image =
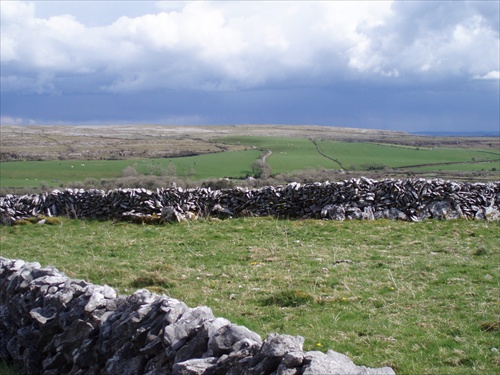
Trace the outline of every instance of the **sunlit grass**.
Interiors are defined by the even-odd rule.
[[[212,308],[215,314],[252,329],[264,337],[271,332],[305,336],[305,350],[334,350],[348,355],[358,364],[372,367],[391,366],[400,374],[493,374],[500,365],[499,344],[500,334],[498,330],[485,331],[484,324],[500,322],[500,252],[498,248],[500,237],[500,224],[480,221],[427,221],[416,223],[383,220],[342,222],[309,220],[279,220],[272,218],[241,218],[226,220],[202,220],[162,226],[62,219],[62,224],[53,226],[31,225],[0,228],[1,256],[54,265],[71,277],[85,279],[97,284],[109,284],[127,295],[143,287],[183,300],[190,306],[206,305]]]

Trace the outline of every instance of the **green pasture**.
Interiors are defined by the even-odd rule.
[[[303,138],[293,138],[277,137],[236,136],[222,138],[217,141],[230,144],[239,144],[253,146],[261,150],[271,150],[272,154],[265,159],[271,168],[273,173],[289,173],[300,170],[310,168],[315,169],[319,168],[330,169],[339,169],[339,165],[319,154],[314,144],[310,140]]]
[[[250,145],[263,150],[271,150],[272,154],[266,160],[272,169],[273,173],[288,173],[299,169],[313,168],[339,169],[339,164],[330,159],[338,160],[344,168],[352,170],[366,170],[385,167],[394,168],[420,166],[427,164],[432,164],[425,166],[426,170],[446,169],[451,170],[479,170],[485,168],[485,163],[478,163],[496,161],[496,163],[486,164],[486,168],[490,169],[498,166],[500,159],[500,152],[494,153],[470,149],[429,148],[407,147],[399,147],[369,143],[342,142],[330,141],[317,141],[320,150],[326,157],[320,154],[312,141],[303,138],[257,137],[236,136],[219,139],[219,141],[234,144]],[[443,163],[456,163],[458,164],[443,165]]]
[[[440,171],[489,171],[496,170],[500,177],[500,161],[490,161],[488,162],[479,162],[463,163],[444,165],[432,165],[421,167],[417,167],[411,168],[411,171],[425,172]]]
[[[485,161],[500,160],[500,152],[496,154],[476,150],[466,149],[434,148],[406,148],[366,143],[357,143],[335,142],[320,141],[318,144],[322,152],[331,157],[339,159],[346,168],[353,169],[362,169],[367,166],[374,165],[384,165],[391,168],[407,167],[428,164],[455,163],[464,163],[468,166],[478,162]],[[457,164],[457,170],[462,170],[465,164]]]
[[[250,150],[246,151],[236,151],[208,154],[188,157],[176,158],[166,158],[136,161],[132,164],[139,174],[145,174],[167,175],[172,174],[190,177],[196,180],[212,178],[222,178],[226,177],[237,178],[245,178],[247,174],[252,174],[251,164],[258,159],[261,152],[257,150]]]
[[[261,152],[257,150],[248,150],[250,151],[229,152],[178,158],[170,158],[143,160],[97,160],[87,161],[83,160],[49,161],[27,161],[5,162],[0,163],[0,187],[37,187],[43,183],[47,186],[56,187],[63,183],[83,181],[87,178],[114,178],[122,176],[123,170],[131,165],[139,174],[168,175],[186,176],[193,179],[220,178],[226,177],[243,178],[248,174],[252,174],[251,167],[252,163],[257,160]]]
[[[126,167],[133,167],[139,174],[149,175],[186,177],[195,180],[214,178],[243,178],[253,173],[252,165],[266,149],[273,152],[265,159],[273,174],[290,173],[306,169],[340,169],[340,165],[332,159],[338,160],[346,170],[359,171],[389,168],[403,168],[411,170],[428,172],[442,170],[455,171],[500,170],[500,152],[496,153],[470,149],[399,147],[368,143],[317,141],[321,154],[311,139],[300,138],[254,136],[232,136],[218,139],[217,142],[254,146],[252,150],[219,153],[177,158],[122,160],[84,160],[28,161],[0,162],[0,187],[38,187],[42,185],[55,188],[63,183],[82,181],[88,178],[101,179],[121,177]]]
[[[58,186],[62,183],[74,181],[82,181],[88,178],[114,178],[120,176],[123,169],[132,163],[127,160],[56,160],[54,161],[26,161],[4,162],[0,162],[0,187],[35,187],[39,186],[43,183],[49,186]]]
[[[121,293],[130,294],[141,288],[180,299],[192,307],[202,305],[210,307],[216,315],[253,330],[263,337],[272,332],[304,336],[304,350],[333,350],[348,355],[356,364],[372,367],[391,366],[398,375],[430,374],[471,375],[497,374],[500,364],[499,298],[500,230],[499,223],[463,220],[410,222],[381,220],[361,221],[281,220],[268,217],[219,220],[200,220],[167,225],[142,225],[119,222],[60,219],[48,221],[51,225],[26,224],[0,228],[0,255],[9,258],[40,262],[43,266],[54,265],[70,277],[112,286]]]

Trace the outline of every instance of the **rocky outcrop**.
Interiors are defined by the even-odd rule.
[[[213,216],[223,218],[239,216],[266,216],[271,215],[286,218],[312,218],[338,220],[364,219],[369,220],[382,218],[417,221],[429,218],[444,219],[454,219],[458,218],[500,220],[500,182],[484,183],[470,183],[417,179],[376,181],[365,178],[336,182],[313,183],[303,185],[296,183],[275,187],[270,186],[252,190],[239,188],[223,190],[212,190],[208,188],[201,188],[184,190],[179,188],[158,189],[154,192],[144,189],[120,189],[107,191],[97,190],[69,189],[36,195],[7,195],[0,198],[0,223],[9,224],[21,219],[39,215],[52,216],[64,216],[91,219],[138,220],[155,222],[178,221],[200,217]]]
[[[43,268],[37,263],[27,263],[21,260],[11,260],[0,257],[0,356],[30,374],[56,375],[60,374],[83,375],[129,375],[146,374],[150,375],[247,374],[305,375],[310,374],[366,374],[389,375],[395,372],[389,367],[373,369],[355,365],[347,356],[331,351],[324,353],[316,351],[304,352],[302,348],[304,338],[285,335],[271,334],[262,342],[260,336],[244,327],[236,325],[223,318],[216,318],[208,307],[190,308],[179,300],[141,290],[129,296],[118,296],[112,288],[69,278],[51,267]]]

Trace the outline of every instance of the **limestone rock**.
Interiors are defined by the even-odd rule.
[[[240,345],[235,349],[240,350],[243,345],[251,346],[255,343],[260,346],[262,342],[260,336],[244,327],[233,324],[228,324],[218,329],[210,338],[208,345],[209,353],[214,356],[220,356],[224,354],[228,354],[233,348],[234,345],[238,343]]]
[[[210,357],[208,358],[197,358],[188,360],[183,362],[177,363],[173,366],[172,375],[200,375],[205,374],[210,367],[213,367],[218,358]]]
[[[52,267],[41,268],[39,264],[0,258],[0,356],[31,374],[55,375],[64,374],[74,375],[135,374],[159,375],[168,374],[198,374],[211,375],[270,374],[293,375],[325,372],[329,373],[378,374],[390,375],[395,373],[390,368],[370,369],[355,365],[344,355],[338,353],[302,352],[303,337],[271,334],[262,342],[259,336],[245,327],[236,325],[223,318],[215,318],[208,307],[189,308],[182,302],[166,296],[160,296],[141,289],[129,296],[117,296],[112,288],[70,279]]]

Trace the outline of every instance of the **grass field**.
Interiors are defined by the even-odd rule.
[[[132,163],[126,160],[92,161],[69,160],[61,161],[29,161],[7,162],[0,163],[0,187],[26,187],[39,186],[43,182],[48,186],[59,186],[60,182],[81,181],[87,178],[112,178],[119,177],[123,169]]]
[[[465,148],[424,148],[357,142],[317,141],[316,145],[311,139],[302,138],[263,136],[230,136],[212,140],[218,144],[245,145],[251,149],[243,151],[228,151],[188,157],[120,160],[66,160],[44,161],[13,161],[0,163],[0,188],[38,187],[42,185],[49,187],[57,187],[64,183],[83,181],[88,178],[101,179],[121,177],[125,167],[132,166],[139,174],[168,175],[198,180],[225,177],[240,179],[252,174],[252,165],[261,155],[264,150],[271,150],[272,154],[266,158],[266,162],[270,167],[273,174],[291,173],[307,169],[318,169],[337,170],[341,168],[357,172],[406,167],[408,171],[433,172],[441,170],[454,171],[500,171],[500,152],[487,151]]]
[[[321,156],[317,151],[316,147],[310,140],[303,138],[265,137],[255,137],[240,136],[238,137],[227,137],[218,139],[219,142],[231,144],[242,144],[255,147],[262,150],[271,150],[272,154],[266,160],[274,173],[288,173],[297,170],[309,168],[318,168],[337,169],[340,167],[330,160]]]
[[[410,169],[412,171],[427,172],[434,171],[432,172],[447,171],[482,171],[486,170],[497,171],[497,179],[499,179],[500,177],[500,161],[492,161],[488,162],[481,162],[465,163],[449,164],[433,165],[418,167],[414,167]]]
[[[245,151],[226,152],[187,157],[177,158],[166,158],[149,160],[136,162],[133,164],[139,173],[145,174],[166,173],[173,167],[177,175],[182,176],[189,176],[194,179],[222,178],[224,177],[241,178],[245,178],[247,174],[252,174],[251,164],[257,159],[261,153],[257,150],[249,150]]]
[[[440,148],[407,148],[373,144],[363,143],[358,144],[337,142],[317,142],[323,152],[328,155],[339,159],[345,166],[352,166],[356,169],[372,164],[384,165],[391,168],[396,168],[429,164],[427,167],[437,169],[431,164],[454,163],[464,163],[462,164],[450,165],[450,168],[472,168],[477,162],[495,160],[497,163],[496,167],[500,161],[500,153],[486,153],[481,150]]]
[[[180,176],[188,176],[193,179],[233,177],[234,178],[245,178],[246,174],[251,174],[251,164],[258,159],[260,152],[256,150],[247,150],[249,151],[227,152],[179,158],[144,159],[130,160],[94,160],[84,161],[80,160],[48,161],[21,161],[0,163],[0,187],[36,187],[43,183],[48,186],[56,187],[63,183],[78,181],[83,181],[87,178],[94,178],[99,179],[120,177],[124,169],[129,166],[135,168],[138,173],[158,175],[173,173]]]
[[[500,369],[500,331],[489,328],[500,321],[500,228],[499,224],[480,221],[427,221],[416,223],[383,220],[341,222],[309,220],[279,220],[272,218],[242,218],[226,220],[202,220],[162,226],[149,226],[121,223],[61,219],[60,224],[0,227],[1,256],[54,265],[71,277],[84,279],[97,284],[108,284],[127,294],[142,287],[183,300],[190,306],[206,305],[212,308],[215,314],[252,329],[264,337],[271,332],[305,336],[305,350],[333,350],[349,355],[357,364],[373,367],[392,366],[398,374],[493,374]]]
[[[404,147],[396,147],[392,145],[382,145],[370,143],[323,141],[316,141],[320,151],[329,158],[320,154],[312,141],[304,138],[250,137],[241,136],[223,138],[218,141],[233,144],[252,145],[261,149],[270,149],[273,153],[267,160],[274,173],[287,173],[297,169],[312,168],[321,168],[338,169],[340,165],[331,159],[338,160],[345,169],[364,170],[372,168],[381,168],[385,167],[394,168],[425,165],[426,170],[436,170],[442,167],[441,163],[461,163],[457,164],[446,165],[447,169],[466,170],[473,170],[486,167],[499,169],[500,163],[500,152],[485,152],[480,150],[468,149]],[[485,163],[477,164],[486,161],[496,163]]]

